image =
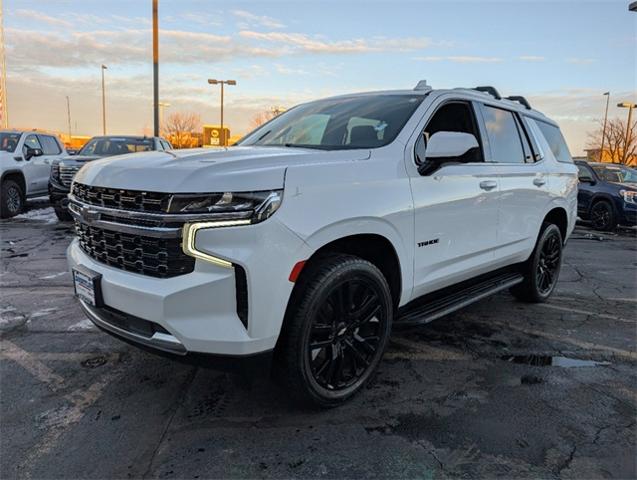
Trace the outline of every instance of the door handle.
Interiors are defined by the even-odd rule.
[[[533,180],[533,184],[538,187],[544,186],[546,182],[544,178],[538,177],[537,177]]]
[[[493,180],[483,180],[485,181],[481,181],[479,185],[481,189],[488,191],[493,189],[497,187],[497,182]]]

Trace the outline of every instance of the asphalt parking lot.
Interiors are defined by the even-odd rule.
[[[637,330],[637,243],[634,230],[603,236],[579,226],[567,247],[560,281],[554,297],[545,305],[525,305],[504,293],[420,328],[396,332],[376,378],[365,392],[343,407],[325,411],[304,411],[290,402],[285,391],[266,381],[247,387],[230,375],[179,364],[142,352],[98,331],[85,319],[73,297],[70,275],[66,271],[65,250],[73,235],[69,225],[58,223],[47,203],[35,201],[30,211],[15,219],[0,222],[1,255],[0,286],[0,410],[1,414],[0,469],[1,478],[406,478],[636,478]]]

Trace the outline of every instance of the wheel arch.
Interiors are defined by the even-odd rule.
[[[560,206],[561,207],[555,207],[548,212],[543,219],[543,223],[551,223],[556,225],[560,230],[562,238],[565,242],[568,234],[568,228],[569,224],[567,212],[565,208]]]
[[[0,185],[6,180],[12,180],[16,181],[22,189],[23,195],[26,199],[27,194],[26,187],[26,181],[23,172],[19,170],[8,170],[2,173],[2,175],[0,178]]]

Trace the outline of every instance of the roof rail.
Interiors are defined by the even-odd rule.
[[[509,96],[505,99],[512,101],[517,102],[523,105],[526,109],[531,110],[532,108],[529,102],[522,96]]]
[[[489,94],[498,100],[501,100],[502,98],[498,91],[493,87],[491,86],[479,86],[474,88],[474,91],[475,90]]]

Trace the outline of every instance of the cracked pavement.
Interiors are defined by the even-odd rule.
[[[65,250],[73,235],[69,225],[56,222],[45,201],[31,202],[31,215],[0,222],[2,256],[0,276],[0,410],[1,414],[0,473],[1,478],[451,478],[455,477],[558,478],[636,478],[637,333],[637,244],[634,230],[601,235],[579,226],[568,243],[558,289],[547,305],[520,304],[507,294],[497,295],[423,327],[395,331],[378,375],[363,393],[341,408],[324,411],[304,410],[291,403],[285,391],[264,379],[248,387],[230,375],[175,363],[128,346],[95,329],[74,301],[70,275],[66,271]],[[569,368],[545,363],[551,355],[600,362],[596,366]],[[530,364],[508,360],[517,356],[545,359]]]

